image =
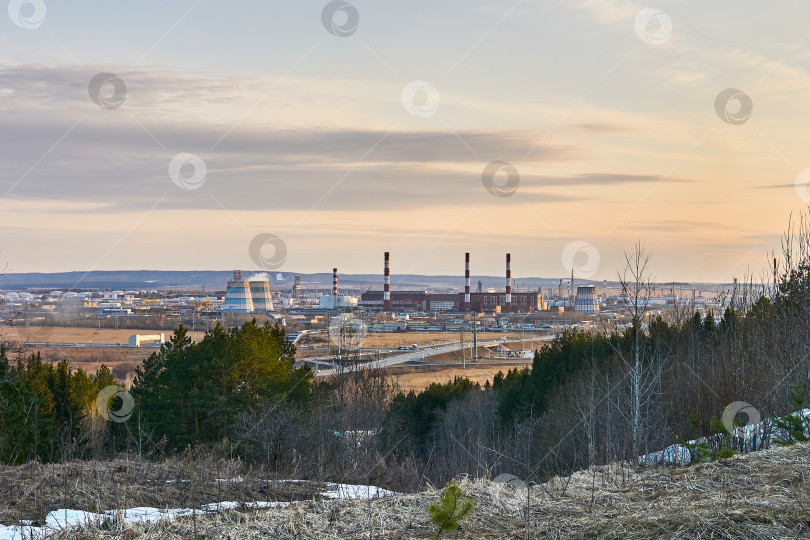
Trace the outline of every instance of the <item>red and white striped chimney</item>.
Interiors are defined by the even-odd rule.
[[[390,286],[389,252],[385,252],[384,257],[384,282],[383,309],[386,313],[392,311],[391,307]]]
[[[507,252],[506,257],[506,287],[505,310],[507,313],[512,311],[511,281],[511,254]]]
[[[338,294],[338,270],[337,268],[333,268],[333,281],[332,296],[337,298]]]
[[[464,304],[463,309],[466,311],[470,311],[471,307],[470,294],[470,254],[466,252],[465,257],[465,285]]]

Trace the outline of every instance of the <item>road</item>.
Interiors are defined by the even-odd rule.
[[[450,352],[454,352],[463,349],[470,349],[473,345],[468,342],[463,345],[459,344],[455,344],[438,347],[426,347],[416,351],[412,351],[387,358],[365,363],[358,366],[361,368],[384,368],[408,362],[419,361],[434,356]],[[502,344],[524,342],[528,339],[497,340],[484,341],[477,344],[480,347]],[[333,368],[317,371],[315,376],[324,376],[333,375],[341,371]],[[554,339],[554,335],[534,337],[534,341],[550,341]],[[310,361],[319,359],[306,359]]]

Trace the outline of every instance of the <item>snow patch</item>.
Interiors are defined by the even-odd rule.
[[[327,483],[328,491],[321,492],[321,496],[331,499],[370,499],[397,495],[397,493],[374,486]]]
[[[31,540],[44,539],[53,532],[83,525],[98,525],[107,521],[119,519],[129,525],[140,523],[153,523],[165,520],[171,521],[181,517],[192,515],[195,511],[191,509],[160,509],[148,507],[138,507],[125,510],[111,510],[100,513],[66,509],[55,510],[47,514],[44,527],[33,527],[30,521],[21,521],[19,525],[8,526],[0,525],[0,540]],[[326,483],[327,490],[319,493],[322,497],[330,499],[370,499],[397,495],[397,493],[374,486]],[[249,502],[224,501],[202,505],[196,512],[203,514],[241,508],[283,508],[302,501],[288,502],[257,501]],[[305,482],[296,480],[286,480],[290,482]]]
[[[759,423],[736,428],[732,436],[738,439],[739,447],[746,453],[773,446],[775,441],[789,439],[788,434],[783,430],[777,427],[773,419],[767,419]],[[688,465],[691,461],[691,453],[688,448],[679,444],[673,444],[663,450],[644,455],[639,457],[639,464],[648,465],[668,464],[682,466]],[[697,443],[706,443],[722,435],[714,435],[689,441],[690,445]],[[798,415],[804,419],[810,418],[810,407],[788,416]]]

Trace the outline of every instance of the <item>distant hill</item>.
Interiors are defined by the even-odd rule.
[[[223,291],[233,271],[168,271],[146,270],[123,270],[119,271],[106,271],[47,273],[8,273],[0,276],[0,290],[59,289],[119,289],[123,290],[164,289]],[[464,290],[464,277],[460,275],[407,275],[391,274],[392,290],[418,289],[441,290]],[[382,273],[376,274],[340,274],[340,287],[350,289],[382,289],[383,278]],[[268,280],[272,289],[287,289],[292,286],[296,272],[255,272],[247,271],[243,275],[248,279],[261,273]],[[515,292],[521,291],[524,286],[528,289],[557,288],[561,278],[517,277]],[[302,284],[307,288],[313,287],[331,289],[332,273],[300,273]],[[502,276],[471,276],[472,291],[477,289],[478,280],[482,281],[483,288],[504,289],[506,279]],[[694,287],[700,290],[712,290],[717,287],[712,284],[677,284],[678,287],[689,288]],[[575,280],[576,285],[589,284],[603,286],[604,281]],[[608,281],[608,287],[616,287],[617,283]],[[669,288],[670,283],[661,286]]]

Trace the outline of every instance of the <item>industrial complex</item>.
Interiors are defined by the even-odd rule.
[[[376,280],[364,274],[364,284],[355,278],[342,288],[337,267],[333,267],[329,281],[323,278],[302,280],[300,275],[287,274],[287,286],[278,284],[282,274],[255,273],[248,277],[236,269],[223,290],[200,294],[189,290],[151,290],[101,291],[96,289],[0,291],[0,316],[17,319],[27,326],[71,326],[144,329],[160,331],[171,330],[181,323],[192,329],[208,330],[218,322],[230,327],[255,318],[285,327],[290,334],[328,328],[330,319],[344,313],[367,322],[369,332],[471,331],[477,328],[500,332],[521,331],[553,332],[573,326],[585,328],[609,321],[620,323],[626,311],[626,304],[616,284],[592,282],[576,283],[573,272],[569,280],[545,280],[546,287],[527,288],[512,277],[512,255],[505,253],[501,287],[483,287],[483,280],[494,286],[493,276],[483,276],[473,289],[470,252],[463,254],[464,273],[444,281],[447,285],[416,288],[402,276],[392,284],[392,253],[384,252],[382,271]],[[648,314],[656,315],[679,309],[721,315],[723,305],[716,295],[691,288],[678,290],[674,284],[646,300]]]

